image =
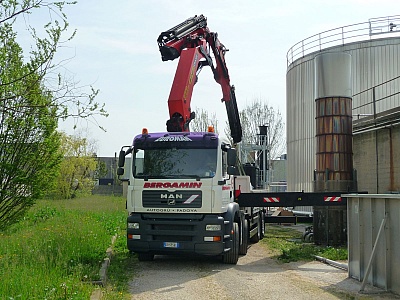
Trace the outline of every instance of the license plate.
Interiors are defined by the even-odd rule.
[[[164,242],[164,244],[163,244],[165,248],[179,248],[179,243],[175,242]]]

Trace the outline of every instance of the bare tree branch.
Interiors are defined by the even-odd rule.
[[[285,131],[284,123],[280,112],[275,110],[272,106],[269,106],[267,102],[259,98],[256,98],[239,113],[241,121],[243,133],[242,144],[249,145],[259,145],[260,142],[259,137],[259,126],[267,126],[268,140],[268,149],[270,149],[270,157],[274,159],[280,156],[285,150],[286,142],[284,129]],[[230,137],[230,133],[229,126],[226,126],[225,132],[228,137]]]
[[[2,7],[6,10],[8,8],[12,10],[12,12],[9,16],[5,17],[2,18],[4,19],[0,19],[0,24],[4,23],[10,20],[15,19],[18,15],[23,14],[28,12],[32,9],[41,5],[43,1],[41,0],[36,2],[34,1],[33,0],[31,4],[27,3],[23,3],[26,4],[25,8],[22,4],[21,7],[18,11],[17,8],[17,4],[19,3],[12,3],[15,5],[10,5],[10,7],[4,6]],[[2,5],[4,5],[4,2],[6,2],[11,3],[8,1],[2,1],[3,2]]]

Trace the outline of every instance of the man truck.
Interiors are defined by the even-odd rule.
[[[185,254],[195,254],[221,257],[224,263],[236,264],[240,255],[247,254],[249,241],[257,242],[264,237],[264,209],[257,207],[240,207],[234,198],[243,192],[248,194],[252,189],[249,177],[240,172],[235,145],[241,141],[242,131],[236,102],[234,86],[230,86],[230,80],[225,60],[226,47],[219,41],[217,34],[208,30],[206,17],[200,15],[188,19],[167,31],[161,33],[157,41],[163,62],[180,58],[177,68],[168,101],[170,119],[166,122],[167,132],[149,132],[145,127],[141,133],[135,136],[131,145],[122,147],[119,158],[117,175],[129,174],[129,182],[127,192],[127,246],[130,251],[137,253],[140,261],[153,260],[154,255]],[[215,133],[212,127],[203,132],[190,132],[189,125],[196,115],[191,111],[190,102],[194,86],[202,66],[209,66],[214,74],[214,78],[221,87],[223,96],[222,100],[225,104],[233,143]],[[125,167],[126,155],[132,155],[131,165]],[[214,53],[212,58],[209,48]]]

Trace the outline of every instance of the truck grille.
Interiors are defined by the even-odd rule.
[[[163,222],[159,223],[155,220],[150,225],[152,236],[152,240],[157,241],[162,241],[167,242],[169,241],[173,242],[177,242],[192,241],[194,235],[196,235],[195,229],[195,225],[188,225],[186,222],[184,223],[176,220],[174,224],[170,224]]]
[[[142,196],[142,203],[143,207],[154,208],[154,207],[185,208],[201,208],[202,204],[202,191],[176,191],[172,192],[166,191],[158,191],[143,191]]]

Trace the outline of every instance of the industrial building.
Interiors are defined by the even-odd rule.
[[[371,193],[400,193],[400,164],[394,163],[400,159],[400,24],[400,15],[371,19],[367,22],[344,26],[316,34],[299,42],[289,49],[287,56],[286,96],[287,110],[287,190],[312,192],[314,188],[317,146],[316,105],[316,57],[328,53],[344,53],[350,55],[350,96],[352,100],[353,154],[353,162],[359,190]],[[326,141],[326,147],[340,152],[346,150],[339,139]],[[327,154],[326,160],[332,160],[332,164],[341,165],[339,156]],[[337,74],[336,79],[332,77],[330,85],[341,78],[344,74]],[[336,116],[332,116],[332,126],[335,126]]]
[[[349,276],[363,282],[361,291],[367,283],[396,293],[400,292],[400,278],[397,266],[400,261],[399,225],[400,159],[400,15],[371,19],[366,22],[341,27],[316,34],[297,43],[287,53],[287,172],[287,191],[340,191],[348,203],[337,210],[323,207],[295,207],[303,212],[314,212],[314,239],[317,233],[328,241],[348,241],[349,260]]]

